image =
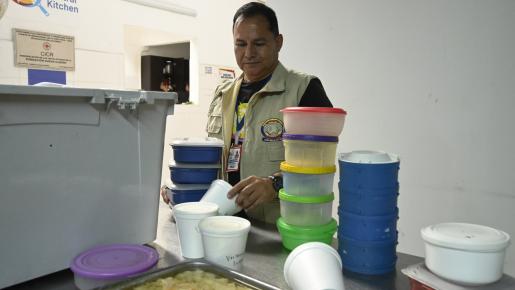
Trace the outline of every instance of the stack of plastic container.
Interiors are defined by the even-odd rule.
[[[332,203],[334,199],[334,195],[332,191],[335,171],[336,149],[339,135],[342,130],[346,114],[345,110],[334,108],[290,107],[282,110],[284,117],[284,122],[286,133],[282,135],[285,148],[285,161],[280,166],[283,176],[283,188],[279,193],[281,216],[277,221],[277,226],[282,238],[284,247],[290,250],[304,243],[311,242],[322,242],[330,245],[337,228],[336,220],[332,218]]]
[[[397,232],[396,228],[398,217],[397,199],[399,190],[398,176],[399,159],[396,155],[375,151],[354,151],[349,153],[342,153],[339,157],[340,175],[339,190],[340,194],[338,239],[339,243],[339,252],[342,258],[343,268],[353,272],[372,275],[388,273],[395,269],[396,258]]]
[[[170,199],[173,205],[185,202],[192,202],[199,201],[205,193],[213,180],[217,179],[219,170],[221,166],[220,163],[221,153],[223,145],[223,141],[215,138],[208,137],[204,138],[187,138],[175,140],[171,143],[173,150],[173,159],[169,163],[171,184],[170,189]]]

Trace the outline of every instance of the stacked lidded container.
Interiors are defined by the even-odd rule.
[[[174,140],[171,144],[173,151],[173,160],[171,159],[169,163],[171,184],[170,189],[170,199],[173,205],[185,202],[192,202],[199,201],[205,193],[211,184],[213,180],[217,179],[219,170],[221,166],[220,162],[222,149],[223,145],[223,141],[216,138],[208,137],[204,138],[186,138]]]
[[[399,190],[398,176],[399,164],[398,156],[383,152],[362,150],[339,154],[340,178],[339,186],[340,202],[338,210],[339,220],[338,236],[339,246],[338,250],[342,258],[343,268],[353,272],[364,274],[383,274],[394,270],[396,261],[397,232],[396,228],[398,217],[397,199]]]
[[[284,118],[285,134],[283,134],[283,141],[285,148],[285,160],[280,166],[283,176],[283,188],[279,193],[281,217],[277,221],[277,226],[282,238],[284,247],[290,250],[304,243],[316,241],[331,244],[332,237],[336,231],[337,223],[332,217],[332,203],[334,199],[334,193],[332,192],[334,177],[336,170],[335,162],[338,137],[342,130],[346,114],[344,110],[337,108],[299,107],[290,107],[282,110]]]

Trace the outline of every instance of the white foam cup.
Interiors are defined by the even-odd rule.
[[[205,259],[216,264],[221,265],[236,270],[241,269],[246,246],[247,237],[250,230],[251,225],[249,221],[240,217],[228,216],[214,216],[205,218],[199,223],[199,228],[201,232],[205,255]]]
[[[236,196],[231,199],[227,198],[227,193],[233,188],[230,184],[223,180],[218,179],[213,181],[207,191],[202,198],[201,201],[205,201],[214,203],[219,206],[219,215],[232,215],[237,213],[243,209],[236,204]]]
[[[202,242],[202,240],[198,226],[199,222],[204,218],[217,215],[218,211],[218,205],[208,202],[187,202],[176,205],[173,210],[179,239],[182,256],[186,258],[200,258],[204,257],[204,252]]]
[[[309,242],[296,247],[288,256],[284,265],[284,276],[285,280],[291,289],[300,290],[320,290],[324,289],[341,290],[345,290],[343,278],[341,258],[335,249],[328,245],[320,242]]]

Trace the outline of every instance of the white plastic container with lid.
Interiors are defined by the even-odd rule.
[[[289,107],[281,110],[284,121],[285,131],[289,134],[300,134],[326,136],[339,136],[343,129],[345,118],[347,113],[341,108],[315,107]]]
[[[429,226],[421,230],[421,235],[425,242],[425,261],[426,265],[432,272],[441,277],[452,281],[459,284],[472,285],[479,285],[492,283],[500,279],[502,275],[506,248],[509,244],[510,236],[505,232],[485,226],[465,223],[443,223],[435,225]]]
[[[202,240],[198,226],[199,222],[204,218],[217,215],[218,213],[218,205],[208,202],[187,202],[176,205],[173,209],[173,211],[176,222],[182,256],[186,258],[200,258],[204,257],[204,252],[202,244]]]
[[[280,166],[283,176],[283,187],[286,192],[293,195],[300,195],[304,196],[311,195],[323,195],[333,191],[333,187],[334,175],[336,171],[336,167],[335,165],[327,167],[300,167],[291,165],[286,162],[282,162]]]
[[[279,191],[280,207],[280,212],[282,217],[287,224],[298,226],[314,226],[328,224],[332,218],[332,203],[334,199],[334,194],[332,193],[323,195],[307,196],[296,196],[286,193],[283,188]]]
[[[206,259],[214,263],[236,270],[241,269],[246,246],[247,238],[251,225],[249,221],[240,217],[228,216],[214,216],[205,218],[199,223],[199,227],[202,237],[202,241]]]

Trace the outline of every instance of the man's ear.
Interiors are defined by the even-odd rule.
[[[283,44],[283,36],[284,35],[280,34],[279,35],[275,37],[276,46],[278,49],[278,53],[281,49]]]

